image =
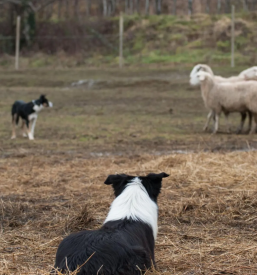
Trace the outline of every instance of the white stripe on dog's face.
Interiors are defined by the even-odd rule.
[[[53,107],[53,103],[49,101],[48,104],[49,107]]]

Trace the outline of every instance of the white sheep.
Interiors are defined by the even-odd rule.
[[[257,80],[257,66],[252,67],[245,70],[241,72],[238,76],[234,76],[227,78],[226,78],[219,76],[215,76],[212,70],[208,65],[204,64],[197,64],[193,69],[190,74],[190,84],[193,85],[200,85],[199,81],[196,75],[198,71],[204,71],[209,73],[213,76],[214,76],[215,80],[221,82],[219,83],[226,82],[235,82],[249,80]],[[252,114],[249,112],[243,112],[241,114],[241,120],[239,128],[238,127],[237,133],[239,133],[242,131],[243,127],[247,114],[248,113],[249,117],[249,124],[247,132],[249,132],[251,128],[252,118]],[[207,120],[203,129],[205,132],[208,128],[209,123],[210,119],[215,117],[215,115],[211,110],[207,116]],[[230,128],[228,120],[229,111],[228,113],[224,113],[226,118],[227,124],[228,132],[230,132]]]
[[[245,112],[250,111],[254,118],[256,124],[257,122],[257,81],[247,81],[220,83],[209,73],[205,72],[198,72],[197,77],[200,83],[202,97],[204,101],[206,107],[212,111],[215,115],[215,124],[213,133],[218,132],[219,118],[222,111],[226,114],[232,112]],[[251,127],[251,134],[255,132],[256,125]]]
[[[221,82],[235,82],[247,80],[257,80],[257,66],[254,66],[243,71],[237,76],[234,76],[226,78],[220,76],[214,75],[213,71],[212,70],[208,65],[204,64],[199,64],[195,66],[194,67],[190,74],[190,83],[193,85],[199,85],[199,83],[196,76],[196,73],[200,71],[204,71],[209,73],[216,78],[214,79]]]

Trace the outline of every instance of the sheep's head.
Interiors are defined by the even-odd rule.
[[[208,65],[203,64],[200,64],[196,65],[193,69],[190,74],[190,84],[194,86],[200,85],[199,78],[198,80],[197,73],[200,72],[206,72],[212,75],[213,75],[213,71],[212,70]]]
[[[245,80],[257,80],[257,66],[253,66],[255,67],[252,67],[243,71],[239,74],[239,76],[244,77]]]
[[[202,71],[201,71],[197,73],[196,76],[197,80],[199,83],[200,84],[207,80],[211,80],[212,79],[212,75],[206,72]]]

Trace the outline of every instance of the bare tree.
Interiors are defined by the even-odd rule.
[[[74,18],[77,18],[78,20],[79,16],[79,0],[74,0]]]
[[[172,8],[173,12],[173,15],[177,15],[176,14],[177,0],[173,0],[173,10]]]
[[[247,11],[248,11],[248,6],[246,0],[242,0],[244,10]]]
[[[149,0],[146,0],[145,5],[145,14],[148,15],[149,15],[149,12],[150,4]]]
[[[130,0],[130,14],[133,14],[134,12],[134,1],[132,0]]]
[[[106,16],[107,14],[107,0],[103,0],[103,16]]]
[[[136,1],[135,4],[136,8],[135,6],[136,9],[136,12],[139,14],[140,13],[139,0],[134,0]]]
[[[86,12],[87,16],[90,16],[91,4],[91,0],[85,0],[86,2]]]
[[[221,0],[217,0],[217,13],[219,14],[221,11]]]
[[[62,0],[59,0],[58,3],[58,18],[60,21],[61,17],[61,12],[62,4]]]
[[[161,14],[162,8],[162,0],[155,0],[155,4],[156,14]]]

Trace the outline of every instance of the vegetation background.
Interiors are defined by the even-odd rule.
[[[235,33],[236,65],[248,65],[256,61],[257,1],[253,0],[154,0],[93,0],[40,0],[36,1],[22,0],[0,0],[0,65],[7,67],[13,65],[13,57],[15,45],[16,16],[20,14],[22,19],[21,40],[21,63],[23,68],[33,68],[49,66],[63,67],[97,66],[106,64],[111,65],[118,63],[118,37],[119,15],[121,11],[125,14],[124,32],[124,57],[126,65],[144,63],[189,63],[202,62],[223,65],[229,63],[230,55],[231,4],[235,5],[236,11]]]

